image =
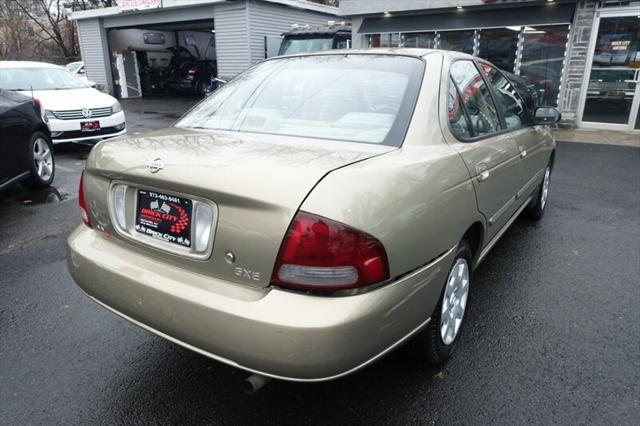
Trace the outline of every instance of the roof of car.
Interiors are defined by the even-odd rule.
[[[285,35],[332,35],[342,33],[347,34],[351,34],[352,30],[351,25],[344,25],[338,24],[332,25],[323,24],[319,25],[309,25],[299,26],[293,27],[287,31],[282,34]]]
[[[0,68],[63,68],[59,66],[54,64],[41,62],[27,61],[0,61]]]
[[[369,48],[367,49],[342,49],[326,50],[317,52],[296,54],[289,56],[304,56],[327,55],[363,54],[401,55],[408,56],[423,57],[429,54],[435,53],[439,53],[453,57],[459,57],[472,58],[472,56],[464,53],[453,51],[432,49],[414,48]]]

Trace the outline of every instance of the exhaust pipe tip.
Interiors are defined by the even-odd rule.
[[[257,374],[253,374],[245,379],[243,387],[244,392],[248,394],[254,394],[272,380],[271,378]]]

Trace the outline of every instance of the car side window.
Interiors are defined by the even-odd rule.
[[[482,137],[499,131],[501,127],[496,108],[489,89],[485,83],[474,63],[469,60],[461,60],[454,62],[451,66],[451,78],[455,83],[460,93],[464,107],[468,115],[474,137]]]
[[[485,63],[479,63],[482,69],[494,90],[496,97],[496,101],[501,112],[505,120],[507,129],[514,130],[530,124],[530,120],[523,100],[509,80],[499,71],[495,68]]]
[[[464,139],[468,139],[472,137],[468,120],[462,105],[462,100],[457,88],[452,79],[450,79],[448,89],[448,104],[447,102],[448,117],[451,131],[457,138]]]

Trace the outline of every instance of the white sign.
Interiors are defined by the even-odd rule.
[[[117,3],[121,10],[132,9],[159,8],[161,5],[162,0],[119,0]]]

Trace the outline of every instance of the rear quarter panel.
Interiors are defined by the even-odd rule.
[[[303,203],[302,210],[337,220],[369,233],[379,239],[385,247],[389,261],[391,279],[397,277],[425,265],[457,244],[471,224],[481,219],[477,209],[474,190],[469,174],[459,155],[445,144],[420,147],[407,147],[334,171],[322,180]]]

